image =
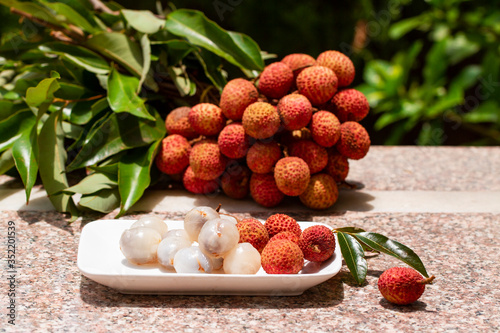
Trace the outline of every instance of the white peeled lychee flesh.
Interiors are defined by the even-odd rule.
[[[184,220],[184,228],[192,241],[197,241],[199,232],[205,223],[210,220],[214,219],[219,218],[219,213],[214,209],[210,207],[205,206],[201,206],[193,209],[186,214]]]
[[[140,227],[145,227],[154,229],[159,232],[162,237],[168,232],[168,227],[166,223],[160,217],[153,215],[146,215],[148,216],[144,216],[139,219],[134,223],[132,225],[129,229]]]
[[[192,244],[190,240],[186,237],[172,235],[168,235],[162,240],[158,246],[157,250],[157,254],[158,262],[163,266],[167,268],[174,268],[174,258],[176,253],[180,250],[184,248],[190,247]]]
[[[228,220],[232,222],[236,225],[239,221],[236,217],[233,216],[228,214],[221,213],[219,214],[221,219],[223,219]]]
[[[129,262],[136,264],[145,264],[155,262],[157,258],[157,248],[162,239],[160,233],[154,229],[143,227],[136,227],[138,228],[128,229],[122,233],[119,244],[122,252]]]
[[[173,230],[169,230],[164,236],[163,234],[163,239],[171,237],[179,237],[184,238],[190,241],[189,235],[187,233],[184,229],[171,229]]]
[[[198,240],[199,245],[202,251],[213,257],[223,257],[225,253],[229,251],[238,244],[239,238],[239,232],[235,224],[229,220],[219,218],[210,220],[204,224],[199,233]]]
[[[226,274],[256,274],[259,270],[261,266],[261,257],[259,252],[249,243],[239,243],[230,251],[225,255],[223,267]]]
[[[192,246],[185,248],[181,249],[175,254],[174,259],[174,267],[177,273],[212,273],[213,267],[212,260],[206,255],[202,252],[198,246]]]

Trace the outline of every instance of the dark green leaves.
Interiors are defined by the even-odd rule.
[[[129,24],[136,30],[143,33],[148,34],[153,34],[157,32],[165,26],[165,20],[157,17],[150,11],[144,10],[124,10],[126,9],[120,11]]]
[[[26,193],[26,201],[29,202],[30,194],[36,180],[38,172],[38,163],[36,158],[36,154],[38,149],[36,128],[34,125],[33,128],[25,130],[18,139],[17,139],[12,148],[12,154],[18,171],[24,184]]]
[[[366,278],[367,272],[367,263],[364,257],[364,251],[360,243],[352,236],[348,234],[342,232],[338,232],[337,235],[338,241],[344,260],[352,275],[358,284],[362,284]]]
[[[76,65],[96,74],[107,74],[110,69],[108,62],[102,57],[96,53],[86,48],[79,46],[54,42],[52,43],[46,43],[40,46],[39,49],[44,52],[59,55]]]

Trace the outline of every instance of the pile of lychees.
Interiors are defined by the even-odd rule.
[[[175,109],[167,116],[166,127],[169,135],[164,139],[155,163],[161,171],[170,175],[178,175],[187,191],[200,194],[212,193],[221,189],[230,198],[243,199],[250,195],[258,203],[266,207],[276,206],[287,196],[298,196],[304,205],[313,209],[325,209],[333,205],[338,197],[338,183],[345,180],[349,170],[348,159],[362,159],[370,148],[370,138],[364,127],[358,123],[369,113],[369,105],[365,96],[358,90],[347,88],[353,81],[355,74],[354,65],[348,57],[338,51],[327,51],[320,54],[317,59],[305,54],[291,54],[265,67],[256,82],[240,78],[229,81],[222,92],[219,105],[204,103]]]

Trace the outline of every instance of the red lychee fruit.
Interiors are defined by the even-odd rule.
[[[281,98],[277,106],[277,109],[282,123],[285,129],[291,131],[295,130],[299,130],[304,127],[308,125],[311,119],[313,109],[311,104],[308,99],[304,96],[300,94],[291,94],[285,96]]]
[[[262,173],[262,174],[271,172],[276,162],[280,159],[282,154],[281,149],[277,142],[273,141],[264,143],[259,141],[257,141],[248,151],[246,158],[247,164],[251,171],[257,173]]]
[[[278,240],[285,239],[289,240],[295,243],[298,243],[300,236],[299,237],[296,233],[289,231],[282,231],[273,236],[269,241],[269,242]]]
[[[235,199],[242,199],[246,198],[249,193],[250,179],[251,175],[251,171],[245,166],[238,163],[235,160],[234,163],[229,162],[226,171],[222,174],[221,178],[221,186],[224,193],[229,197]]]
[[[285,214],[279,214],[274,214],[269,217],[264,224],[268,232],[270,239],[279,233],[287,231],[293,233],[298,236],[302,233],[300,226],[295,219]]]
[[[329,68],[321,66],[313,66],[304,69],[297,77],[296,83],[299,93],[307,97],[313,105],[320,105],[325,103],[331,99],[337,90],[337,82],[338,80],[334,72]]]
[[[306,162],[310,170],[310,173],[313,174],[319,172],[325,168],[328,162],[328,154],[326,148],[319,145],[311,140],[301,140],[293,143],[289,145],[288,150],[289,155],[301,158]]]
[[[321,53],[316,60],[316,65],[324,66],[329,68],[334,71],[338,78],[338,86],[343,87],[347,86],[353,82],[355,75],[355,69],[354,65],[351,60],[347,56],[340,52],[332,50]]]
[[[247,107],[244,112],[242,119],[242,123],[246,133],[250,136],[257,139],[264,139],[269,138],[275,134],[279,130],[280,124],[280,118],[275,106],[264,102],[256,102]]]
[[[274,177],[272,173],[264,174],[253,173],[250,179],[250,193],[255,202],[265,207],[273,207],[279,204],[283,200],[285,196],[278,188],[275,181]]]
[[[333,177],[336,182],[341,182],[345,180],[348,174],[349,170],[349,163],[347,157],[342,155],[334,148],[330,148],[328,151],[328,162],[325,171],[328,174]]]
[[[197,178],[208,180],[213,180],[220,176],[225,170],[227,163],[227,158],[221,154],[217,141],[210,139],[205,139],[195,144],[191,151],[189,159],[189,163],[193,170],[193,171]]]
[[[220,151],[226,156],[233,159],[238,159],[246,156],[250,143],[248,135],[246,134],[242,124],[238,122],[230,124],[223,128],[218,137],[218,143]]]
[[[334,96],[331,101],[335,114],[341,122],[352,121],[358,122],[365,118],[369,111],[370,107],[367,99],[364,94],[359,91],[355,89],[346,89],[338,92]]]
[[[176,174],[181,172],[189,165],[189,157],[191,149],[191,146],[185,137],[178,134],[172,134],[163,139],[158,153],[155,160],[158,169],[164,173],[169,174]]]
[[[356,122],[349,121],[344,123],[340,127],[340,137],[336,145],[338,152],[350,159],[358,160],[364,157],[367,153],[370,147],[371,142],[368,134],[366,130],[363,126]]]
[[[261,253],[264,248],[269,240],[269,236],[267,231],[265,227],[261,222],[256,219],[252,218],[244,219],[237,223],[237,227],[240,235],[239,243],[247,242],[251,244]]]
[[[226,123],[226,119],[219,107],[213,104],[207,103],[201,103],[192,107],[190,112],[188,116],[189,122],[193,129],[198,133],[205,136],[213,136],[219,134],[224,127]]]
[[[300,201],[308,208],[322,210],[330,207],[338,200],[338,189],[335,181],[330,175],[323,173],[319,173],[312,176],[308,185],[304,192],[299,196]]]
[[[336,144],[340,136],[340,123],[338,119],[334,114],[327,111],[317,111],[313,116],[309,127],[311,132],[312,137],[315,142],[324,147],[331,147]]]
[[[183,175],[182,180],[184,188],[190,192],[197,194],[206,194],[213,193],[218,190],[219,186],[218,182],[215,180],[204,180],[196,177],[190,165],[185,171]]]
[[[393,304],[404,305],[412,303],[418,300],[425,290],[425,285],[431,283],[435,277],[424,278],[421,274],[412,268],[402,267],[394,267],[383,272],[378,281],[378,288],[384,298]]]
[[[220,100],[220,107],[222,112],[228,119],[237,120],[241,120],[245,109],[251,104],[258,100],[259,94],[254,84],[247,80],[240,78],[229,81],[223,89]]]
[[[188,139],[194,139],[200,135],[194,130],[189,122],[188,116],[191,109],[190,107],[178,107],[170,112],[167,116],[165,123],[168,134],[178,134]]]
[[[274,175],[278,189],[286,195],[291,196],[297,196],[304,192],[308,185],[311,175],[308,165],[303,159],[296,157],[284,157],[275,164]]]
[[[297,76],[304,68],[309,67],[315,65],[316,61],[313,57],[307,54],[299,53],[293,53],[295,54],[290,54],[284,57],[281,61],[283,63],[287,64],[292,70],[296,79]]]
[[[297,274],[302,268],[304,264],[304,257],[298,245],[291,241],[284,239],[270,242],[266,245],[261,255],[261,261],[262,267],[267,274]]]
[[[282,97],[288,93],[294,81],[294,77],[292,69],[286,64],[281,62],[275,62],[265,67],[260,76],[258,83],[258,88],[261,93],[267,97],[273,99],[278,99]]]
[[[298,242],[298,244],[303,253],[306,260],[317,262],[322,262],[330,258],[333,254],[335,250],[335,237],[331,229],[322,225],[316,225],[307,228],[303,231]]]

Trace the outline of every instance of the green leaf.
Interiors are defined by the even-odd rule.
[[[65,108],[65,114],[67,114],[68,120],[72,123],[79,125],[83,125],[88,123],[92,118],[109,107],[107,98],[102,98],[96,101],[85,101],[73,103],[69,105]]]
[[[186,41],[182,40],[169,40],[167,41],[151,41],[151,45],[158,45],[162,47],[166,52],[167,58],[167,62],[164,66],[172,66],[176,65],[190,53],[199,49]]]
[[[77,184],[71,187],[64,189],[63,192],[68,193],[79,193],[84,195],[88,194],[92,194],[104,189],[111,189],[116,188],[117,184],[117,176],[105,173],[94,173],[84,178]]]
[[[434,44],[429,51],[426,56],[426,61],[425,65],[423,69],[423,73],[426,84],[430,86],[437,86],[441,85],[445,75],[446,70],[448,66],[448,58],[446,54],[446,45],[447,39],[443,39],[443,40],[439,42]]]
[[[110,69],[108,62],[98,54],[84,47],[56,42],[51,42],[39,46],[39,49],[44,52],[61,56],[70,62],[85,69],[90,72],[98,74],[105,74],[109,73]]]
[[[225,78],[222,74],[222,63],[219,57],[218,57],[213,53],[204,49],[199,52],[195,53],[200,63],[203,67],[206,75],[221,93],[227,82]]]
[[[36,180],[38,172],[38,163],[35,155],[38,149],[37,142],[37,130],[34,125],[33,128],[25,130],[12,146],[12,153],[17,169],[25,187],[26,197],[26,202],[29,203],[30,194]]]
[[[128,10],[124,9],[120,11],[124,17],[129,24],[136,30],[143,33],[148,34],[153,34],[164,28],[165,24],[165,20],[157,17],[150,11],[146,10]]]
[[[57,26],[61,26],[61,23],[52,12],[45,7],[39,4],[35,3],[31,1],[25,1],[21,2],[13,0],[0,0],[0,4],[2,4],[8,7],[13,8],[32,15],[36,18],[49,23]]]
[[[112,69],[108,79],[108,101],[111,108],[114,112],[126,112],[138,117],[151,120],[155,120],[149,113],[144,103],[144,100],[139,97],[136,91],[139,89],[139,79],[131,76],[120,74],[116,69]]]
[[[143,69],[141,75],[140,80],[137,87],[136,93],[139,94],[141,90],[143,84],[146,80],[149,70],[150,72],[151,58],[151,48],[150,41],[147,34],[144,34],[141,38],[140,42],[142,50],[143,56]],[[154,82],[154,80],[148,80],[148,82]]]
[[[184,67],[168,67],[167,70],[171,78],[178,90],[181,96],[193,96],[196,91],[196,87],[195,82],[191,81],[187,73],[184,69]]]
[[[79,201],[79,205],[86,208],[103,213],[108,213],[119,207],[120,203],[119,193],[116,187],[112,189],[104,189],[97,192],[93,194],[87,195],[83,195]]]
[[[357,239],[370,247],[375,250],[392,256],[404,262],[418,271],[426,277],[429,277],[428,273],[427,273],[423,264],[417,254],[412,250],[406,246],[396,241],[390,239],[383,235],[377,233],[367,232],[359,233],[354,235]]]
[[[342,255],[346,264],[357,283],[361,285],[365,281],[367,273],[367,263],[364,257],[364,251],[362,245],[352,236],[348,234],[342,232],[338,232],[337,236]]]
[[[56,12],[57,14],[56,18],[63,22],[76,26],[88,33],[94,33],[101,29],[98,29],[84,18],[80,13],[68,5],[61,2],[45,2],[44,5],[49,8]]]
[[[338,228],[332,229],[336,232],[349,233],[354,233],[365,232],[365,230],[361,228],[355,227],[340,227],[342,228]]]
[[[62,127],[63,135],[67,138],[71,139],[76,140],[83,134],[83,129],[81,126],[75,125],[71,123],[63,121],[62,123]]]
[[[150,172],[158,146],[162,142],[159,140],[150,145],[149,149],[141,148],[130,150],[119,163],[118,179],[119,191],[121,199],[121,208],[118,217],[126,213],[130,207],[140,199],[146,189],[151,183]]]
[[[51,77],[53,78],[48,78],[41,81],[36,87],[32,87],[27,90],[26,95],[26,101],[28,105],[33,107],[37,107],[46,102],[51,102],[54,97],[54,93],[60,88],[57,77]]]
[[[202,12],[191,10],[181,9],[172,12],[167,16],[166,26],[167,30],[173,34],[185,38],[194,45],[200,46],[212,52],[225,59],[236,66],[247,69],[262,70],[264,65],[258,45],[248,37],[242,35],[230,34],[215,23],[207,18]]]
[[[496,124],[500,123],[500,104],[493,100],[489,100],[480,104],[478,107],[463,115],[463,121],[470,123],[496,123]]]
[[[391,25],[388,33],[390,38],[395,39],[399,39],[409,32],[424,24],[425,23],[424,19],[430,14],[426,13],[421,15],[402,20],[399,21],[392,24]]]
[[[10,117],[0,122],[0,152],[5,150],[11,147],[17,139],[21,136],[23,132],[30,129],[34,126],[36,119],[32,112],[27,110],[20,112],[16,113]]]
[[[12,154],[12,150],[8,149],[0,155],[0,175],[4,174],[16,165],[13,157]]]

